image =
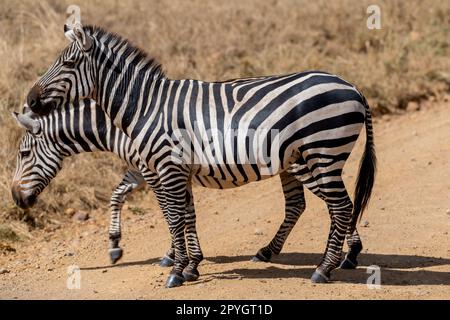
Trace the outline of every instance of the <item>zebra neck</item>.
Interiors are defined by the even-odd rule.
[[[162,107],[159,100],[161,96],[161,91],[168,83],[172,81],[155,73],[153,66],[141,65],[133,61],[128,64],[127,63],[119,70],[115,67],[98,67],[100,71],[97,77],[98,81],[97,86],[98,90],[94,93],[93,97],[112,121],[115,126],[124,132],[130,138],[135,130],[139,131],[143,122],[151,122],[159,113]]]
[[[87,106],[81,104],[79,109],[71,108],[65,108],[53,116],[48,119],[49,123],[46,124],[47,130],[47,134],[64,152],[68,156],[81,153],[103,151],[115,153],[121,158],[128,161],[131,150],[131,144],[125,134],[115,127],[112,122],[99,107]]]

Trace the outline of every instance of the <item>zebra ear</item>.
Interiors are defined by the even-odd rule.
[[[20,126],[31,132],[33,134],[38,134],[40,131],[40,124],[38,120],[33,119],[27,115],[15,112],[13,112],[12,115],[16,120]]]
[[[93,42],[91,38],[85,31],[83,27],[80,23],[76,23],[72,28],[68,24],[64,25],[64,31],[65,35],[71,42],[75,42],[76,41],[82,51],[88,51],[91,49]]]
[[[67,39],[72,42],[76,41],[75,35],[71,27],[68,26],[70,25],[65,24],[64,27],[64,33]]]

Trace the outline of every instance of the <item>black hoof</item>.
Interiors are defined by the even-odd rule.
[[[253,262],[270,262],[271,258],[271,251],[269,250],[260,249],[257,253],[252,259]]]
[[[266,261],[261,260],[258,256],[254,256],[251,260],[253,262],[268,262]]]
[[[170,267],[174,265],[174,260],[171,258],[167,256],[164,256],[160,261],[159,265],[162,267]]]
[[[312,276],[311,279],[312,282],[315,283],[328,283],[330,278],[317,271],[315,271]]]
[[[123,250],[119,247],[120,248],[113,248],[109,249],[109,253],[110,259],[112,264],[114,264],[119,260],[120,260],[123,254]]]
[[[184,283],[185,279],[184,280],[183,276],[175,274],[170,274],[167,280],[166,285],[167,288],[171,288],[180,286]]]
[[[196,281],[199,277],[199,272],[195,269],[191,269],[187,270],[185,269],[182,274],[185,280],[190,282],[191,281]]]
[[[352,262],[347,258],[345,258],[342,262],[340,266],[341,269],[356,269],[357,265],[358,265],[357,261]]]

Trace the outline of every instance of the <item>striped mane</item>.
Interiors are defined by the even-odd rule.
[[[153,73],[154,79],[162,79],[166,77],[161,65],[152,57],[144,50],[140,48],[134,44],[130,41],[113,32],[106,31],[106,30],[98,26],[92,25],[87,25],[83,27],[84,31],[100,42],[111,48],[112,47],[121,48],[125,46],[125,51],[120,55],[123,57],[127,57],[133,55],[135,56],[132,63],[135,65],[139,64],[143,64],[144,68],[148,69],[152,69]],[[124,58],[119,62],[121,65],[125,63]]]

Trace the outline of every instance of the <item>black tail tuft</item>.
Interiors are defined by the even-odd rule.
[[[366,99],[363,96],[363,100],[366,110],[366,117],[365,121],[366,135],[366,139],[365,150],[361,161],[357,180],[355,189],[352,227],[355,227],[358,219],[361,219],[363,213],[367,206],[371,196],[375,179],[376,167],[376,157],[374,144],[371,113]]]

